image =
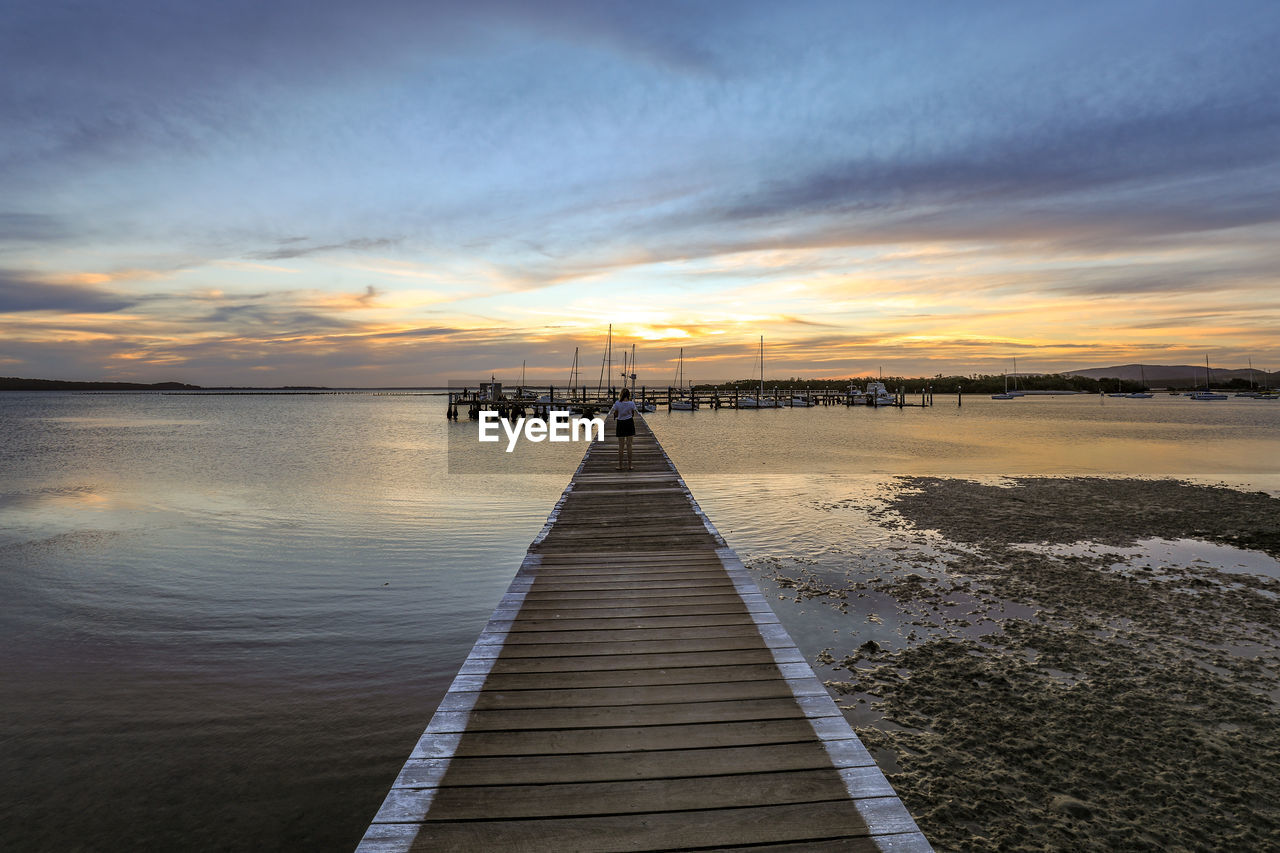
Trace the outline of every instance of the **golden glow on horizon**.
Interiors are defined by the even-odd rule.
[[[768,372],[801,376],[947,373],[996,372],[1016,355],[1029,371],[1124,363],[1200,363],[1206,350],[1232,349],[1230,361],[1279,362],[1272,321],[1280,307],[1266,283],[1247,277],[1220,283],[1210,299],[1203,290],[1139,286],[1112,294],[1108,282],[1136,256],[1157,271],[1198,256],[1185,246],[1092,254],[1078,250],[1046,257],[973,245],[929,245],[744,251],[692,260],[628,265],[626,255],[603,262],[590,277],[570,276],[565,283],[532,287],[484,262],[439,265],[376,257],[363,263],[299,257],[284,265],[219,260],[162,273],[149,270],[68,273],[57,280],[130,307],[97,313],[29,310],[0,315],[3,339],[99,352],[102,365],[127,365],[130,378],[181,378],[192,363],[226,364],[261,372],[275,369],[292,384],[339,384],[306,373],[308,365],[335,361],[364,378],[388,368],[416,378],[432,358],[436,377],[517,370],[523,360],[531,380],[559,382],[577,345],[585,365],[598,356],[611,321],[617,351],[636,343],[639,363],[664,383],[680,348],[701,382],[749,377],[760,334],[766,337]],[[109,291],[112,282],[147,281],[147,294]],[[303,286],[282,289],[270,282],[280,272]],[[191,378],[209,384],[236,381],[202,374]],[[315,283],[341,280],[346,286],[320,287]]]

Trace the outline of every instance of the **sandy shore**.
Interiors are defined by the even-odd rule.
[[[886,528],[930,538],[931,550],[904,554],[890,573],[848,582],[791,568],[774,570],[771,579],[800,600],[823,599],[841,613],[859,615],[858,598],[890,596],[900,607],[901,643],[851,640],[818,656],[819,672],[827,671],[857,727],[938,850],[1153,850],[1280,850],[1280,581],[1253,570],[1233,570],[1145,540],[1203,540],[1280,557],[1280,501],[1263,494],[1172,481],[1034,478],[993,485],[952,479],[911,478],[898,481],[872,515]]]

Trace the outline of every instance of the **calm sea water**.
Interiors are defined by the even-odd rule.
[[[0,847],[16,850],[349,850],[354,846],[580,458],[582,447],[541,445],[538,466],[521,466],[488,449],[475,474],[449,474],[448,453],[475,432],[473,423],[447,424],[440,397],[363,394],[247,396],[45,394],[0,394],[0,803]],[[656,413],[648,419],[716,525],[747,560],[835,561],[882,554],[883,534],[858,514],[832,515],[833,502],[867,502],[898,473],[978,477],[1067,474],[1182,477],[1280,492],[1280,402],[1045,398],[997,401],[941,398],[932,410],[827,409]],[[820,610],[779,605],[779,614],[805,649],[821,648],[830,629]]]

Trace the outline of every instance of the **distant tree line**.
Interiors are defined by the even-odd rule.
[[[846,390],[850,383],[863,388],[870,381],[882,381],[890,391],[904,390],[909,394],[929,390],[939,394],[957,392],[982,394],[997,393],[1006,390],[1006,376],[1002,374],[977,374],[968,376],[900,377],[896,376],[878,377],[868,376],[838,379],[767,378],[764,383],[766,389],[803,390]],[[1090,393],[1135,392],[1145,389],[1141,381],[1105,377],[1097,379],[1067,374],[1036,374],[1007,377],[1008,390],[1045,391],[1068,391]],[[760,381],[756,379],[718,383],[699,383],[695,387],[700,390],[719,388],[722,392],[734,390],[745,393],[758,389]],[[1236,378],[1228,382],[1215,382],[1213,386],[1228,389],[1249,388],[1249,380]],[[1192,388],[1190,384],[1162,383],[1159,387]]]
[[[127,382],[87,381],[73,381],[0,377],[0,391],[32,391],[51,390],[74,391],[112,391],[135,390],[199,390],[200,386],[176,382],[169,382],[148,384]]]

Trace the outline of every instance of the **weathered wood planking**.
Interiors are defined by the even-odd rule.
[[[360,853],[443,850],[614,851],[701,849],[898,851],[916,853],[932,849],[734,554],[705,517],[647,425],[639,423],[632,471],[616,472],[616,445],[611,437],[590,447],[359,846]]]

